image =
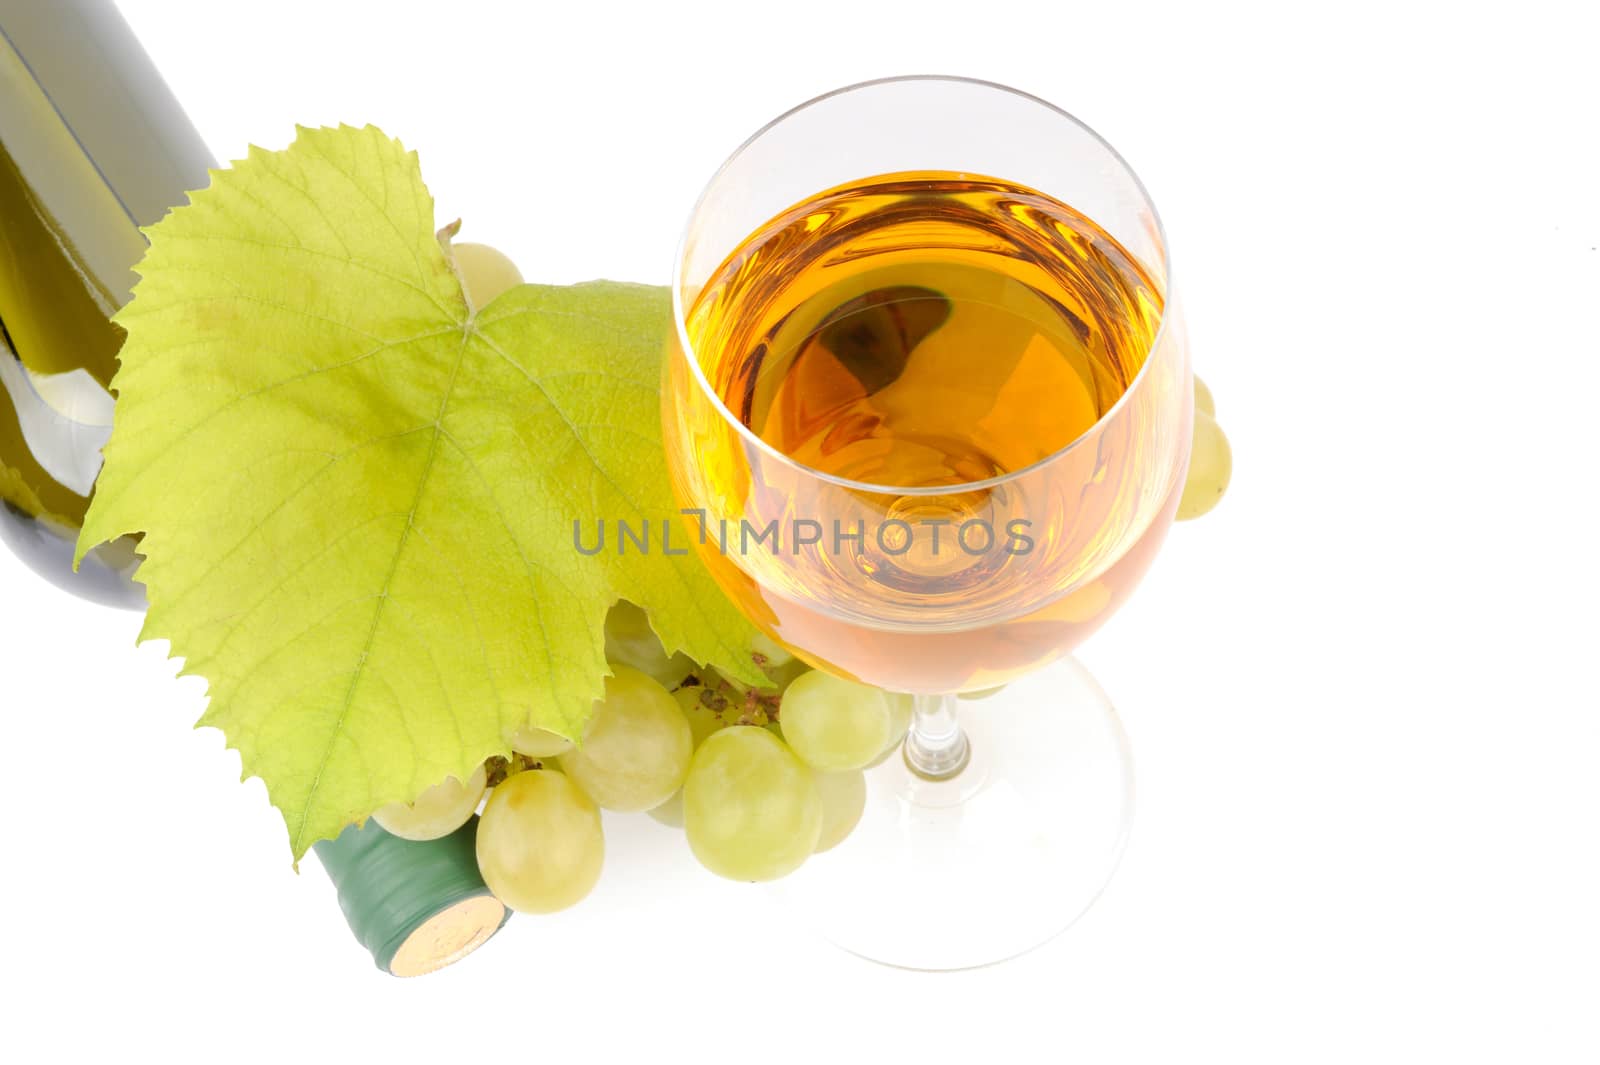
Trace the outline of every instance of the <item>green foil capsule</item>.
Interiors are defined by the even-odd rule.
[[[364,826],[349,825],[336,839],[318,842],[313,849],[336,887],[341,908],[355,937],[371,953],[378,968],[400,977],[417,976],[440,969],[466,956],[492,937],[509,917],[510,911],[492,895],[479,874],[474,847],[479,817],[475,816],[449,836],[426,842],[407,841],[394,836],[369,819]]]

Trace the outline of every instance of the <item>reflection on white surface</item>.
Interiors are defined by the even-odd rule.
[[[101,450],[111,434],[114,399],[88,372],[80,368],[61,374],[35,374],[29,371],[8,348],[0,342],[0,389],[10,398],[25,442],[39,465],[59,483],[81,496],[89,495],[102,464]]]

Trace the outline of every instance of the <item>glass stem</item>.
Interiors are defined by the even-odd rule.
[[[955,776],[967,765],[970,754],[969,743],[957,720],[955,695],[913,695],[913,717],[903,749],[906,763],[915,774],[930,780],[943,780]]]

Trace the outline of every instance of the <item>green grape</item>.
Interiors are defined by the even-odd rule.
[[[453,832],[467,821],[476,810],[486,788],[486,769],[480,765],[469,777],[465,785],[453,777],[428,788],[411,804],[397,803],[384,806],[372,815],[379,825],[391,834],[411,841],[426,841],[441,838]]]
[[[773,639],[763,633],[757,633],[751,642],[754,653],[760,656],[759,664],[765,669],[775,669],[783,667],[794,660],[794,655]]]
[[[645,611],[628,601],[618,600],[608,613],[605,624],[605,654],[608,661],[628,666],[647,674],[668,689],[674,688],[696,671],[696,664],[683,653],[668,655],[651,627]]]
[[[866,802],[866,776],[858,770],[839,773],[816,773],[816,781],[822,802],[823,814],[822,828],[814,853],[825,852],[842,842],[853,830],[861,818]]]
[[[891,713],[891,738],[879,755],[864,768],[871,769],[881,765],[899,750],[909,730],[913,708],[913,696],[902,693],[886,693],[890,699]]]
[[[676,792],[669,799],[648,811],[649,816],[658,822],[669,827],[680,828],[684,827],[684,811],[682,793],[681,789]]]
[[[647,810],[665,801],[682,785],[694,748],[693,731],[673,696],[650,676],[626,666],[615,666],[615,675],[606,679],[604,698],[596,702],[578,749],[562,757],[563,769],[602,808],[629,812]]]
[[[795,681],[784,695],[781,711],[783,737],[799,757],[815,769],[832,772],[863,768],[877,758],[893,740],[898,710],[895,697],[879,689],[818,671],[809,672]]]
[[[794,681],[812,671],[812,667],[799,659],[793,659],[780,667],[763,667],[770,681],[770,685],[762,690],[778,695],[784,694]]]
[[[549,913],[567,908],[586,896],[599,878],[604,858],[604,842],[599,811],[591,799],[564,774],[540,770],[517,772],[493,790],[479,822],[475,848],[480,872],[493,895],[512,909],[527,913]]]
[[[822,798],[813,773],[779,738],[761,727],[733,727],[716,731],[697,750],[683,789],[683,819],[689,845],[696,858],[709,870],[728,879],[755,881],[773,880],[797,869],[814,850],[821,833],[823,814]]]
[[[1232,464],[1231,449],[1227,439],[1217,422],[1208,414],[1196,410],[1194,418],[1194,434],[1189,470],[1177,511],[1177,520],[1189,520],[1206,514],[1220,501],[1229,484]]]
[[[863,771],[877,768],[889,760],[900,748],[900,743],[893,743],[886,747],[874,760],[863,767]]]
[[[503,253],[487,245],[467,242],[451,244],[451,249],[464,291],[472,307],[481,308],[507,290],[523,283],[523,277],[514,263]]]
[[[794,655],[775,640],[759,632],[752,641],[754,660],[769,679],[769,683],[760,690],[764,693],[781,695],[793,681],[812,669],[809,665]]]
[[[551,758],[567,753],[575,747],[572,741],[542,728],[524,726],[513,733],[509,740],[512,750],[532,758]]]
[[[1196,375],[1193,379],[1194,393],[1194,404],[1197,411],[1202,411],[1214,418],[1216,413],[1214,398],[1210,389],[1200,377]]]
[[[887,748],[896,747],[902,742],[910,727],[913,713],[914,697],[904,693],[886,693],[889,699],[891,715],[891,738]]]

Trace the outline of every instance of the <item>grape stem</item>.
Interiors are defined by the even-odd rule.
[[[701,703],[729,723],[762,726],[779,720],[781,697],[777,692],[748,688],[716,675],[700,676],[692,675],[684,681],[684,686],[701,686]]]
[[[944,780],[956,776],[966,767],[970,758],[970,745],[958,722],[956,714],[956,698],[953,694],[913,696],[912,722],[903,747],[903,759],[914,774],[929,780]]]
[[[490,789],[502,783],[511,776],[524,771],[542,769],[544,759],[536,759],[514,751],[510,757],[494,756],[485,761],[486,779],[486,787]]]

